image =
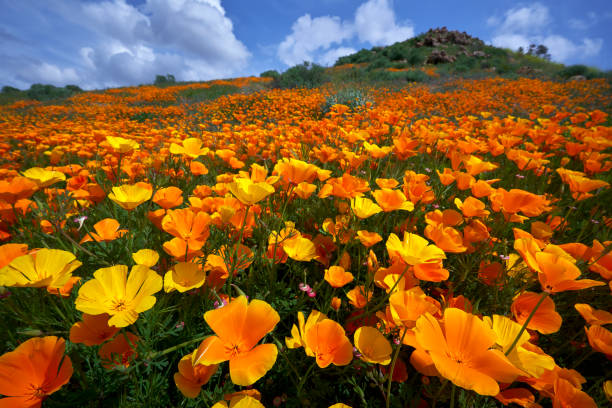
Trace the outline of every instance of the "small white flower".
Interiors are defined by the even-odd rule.
[[[73,222],[77,223],[79,225],[78,229],[79,231],[82,227],[84,222],[88,217],[84,215],[79,217],[78,217],[74,219],[73,218]]]

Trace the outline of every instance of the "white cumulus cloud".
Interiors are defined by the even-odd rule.
[[[288,65],[295,65],[307,61],[313,61],[315,57],[315,52],[322,50],[328,50],[332,44],[338,44],[345,40],[353,36],[353,29],[349,24],[343,23],[339,17],[324,16],[313,18],[308,14],[298,18],[292,26],[292,33],[284,39],[279,46],[278,50],[278,54],[281,60]]]
[[[542,44],[546,46],[553,60],[562,62],[575,61],[585,57],[590,57],[598,55],[603,45],[603,40],[599,38],[591,38],[585,37],[578,41],[574,41],[564,36],[551,31],[551,24],[553,20],[547,7],[539,3],[535,3],[531,5],[513,8],[505,12],[503,16],[492,16],[487,20],[487,24],[494,27],[494,34],[490,42],[495,46],[516,50],[520,47],[527,50],[531,44]],[[583,29],[582,21],[576,20],[570,20],[570,25],[577,29]],[[589,13],[589,18],[593,17]]]
[[[100,2],[79,2],[75,0],[58,0],[54,6],[58,15],[64,19],[59,24],[71,25],[77,33],[83,33],[83,38],[73,38],[70,60],[73,66],[63,67],[42,61],[44,58],[25,57],[14,45],[4,51],[0,46],[0,56],[5,55],[12,66],[21,66],[19,70],[13,72],[10,83],[21,86],[34,82],[58,84],[74,83],[86,88],[94,88],[151,83],[158,74],[172,74],[179,80],[203,80],[228,76],[245,69],[251,55],[247,48],[235,35],[232,21],[227,16],[220,0],[146,0],[141,6],[135,6],[124,0],[107,0]],[[4,71],[0,66],[0,74]]]
[[[414,37],[414,26],[407,24],[403,25],[396,23],[395,13],[392,6],[388,0],[370,0],[360,5],[355,14],[355,29],[360,40],[375,45],[387,45]]]
[[[387,0],[368,0],[360,5],[355,12],[354,19],[343,21],[338,16],[324,16],[312,18],[308,13],[297,19],[292,26],[292,30],[278,46],[277,55],[282,62],[289,66],[294,65],[307,61],[311,61],[331,66],[337,58],[355,52],[354,48],[347,44],[350,40],[357,39],[362,42],[372,45],[388,45],[399,41],[403,41],[414,36],[414,27],[407,23],[398,23],[391,2]]]

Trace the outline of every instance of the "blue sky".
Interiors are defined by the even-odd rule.
[[[156,75],[171,73],[179,80],[204,80],[258,74],[269,69],[282,70],[307,60],[330,66],[340,56],[377,45],[386,45],[406,39],[435,27],[446,27],[466,32],[494,45],[513,49],[533,43],[547,45],[554,61],[570,64],[587,64],[607,70],[612,68],[612,7],[609,0],[520,2],[503,0],[481,1],[340,0],[20,0],[0,0],[0,86],[9,85],[24,89],[33,83],[74,84],[89,89],[151,83]]]

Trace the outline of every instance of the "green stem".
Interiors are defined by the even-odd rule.
[[[405,336],[408,330],[409,329],[405,328],[399,343],[396,348],[391,364],[390,368],[388,381],[385,400],[386,400],[386,408],[390,407],[391,390],[393,373],[398,356]]]
[[[521,336],[526,329],[529,323],[535,314],[537,310],[542,303],[549,294],[547,292],[543,292],[538,302],[535,306],[526,320],[523,324],[519,332],[508,349],[504,354],[508,356],[514,348],[518,342]]]
[[[241,244],[245,227],[250,206],[247,206],[246,208],[244,217],[240,231],[238,241],[235,243],[229,272],[228,281],[227,293],[230,294],[231,292],[231,288],[234,272],[236,268],[238,252],[239,245]]]
[[[209,334],[202,336],[187,341],[171,347],[161,351],[149,353],[147,357],[148,360],[152,360],[156,358],[167,354],[189,345],[198,342],[202,341],[210,336]]]
[[[577,361],[572,365],[572,369],[577,369],[580,365],[584,361],[595,353],[593,350],[590,350],[590,351],[586,353]]]
[[[289,359],[284,351],[286,349],[278,339],[272,334],[270,334],[277,347],[280,351],[280,353],[285,359],[287,363],[292,370],[297,380],[296,386],[301,383],[302,379],[302,378],[296,368]]]
[[[455,395],[457,387],[453,384],[452,387],[450,403],[450,408],[454,408],[455,402]]]
[[[304,375],[301,379],[297,387],[298,398],[301,398],[301,395],[302,389],[306,382],[312,370],[316,364],[316,360],[315,360],[308,369]]]
[[[435,408],[437,403],[438,399],[442,393],[446,386],[449,382],[449,380],[445,379],[442,385],[436,394],[432,403],[432,408]]]
[[[383,298],[381,301],[370,310],[366,309],[366,314],[373,312],[376,312],[384,307],[394,290],[397,286],[408,270],[411,265],[406,265],[406,267],[399,277],[398,279]],[[345,321],[348,323],[360,318],[362,315],[357,315]]]

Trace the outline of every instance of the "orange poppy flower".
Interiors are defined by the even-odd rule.
[[[393,189],[399,185],[399,182],[395,179],[376,178],[375,182],[381,189],[385,188],[389,189]]]
[[[467,248],[463,243],[463,237],[461,233],[453,227],[441,225],[436,226],[428,225],[424,231],[425,236],[430,239],[441,249],[445,252],[456,253],[466,252]]]
[[[283,184],[296,186],[303,182],[312,183],[317,177],[318,167],[312,164],[307,163],[303,161],[291,158],[284,158],[277,162],[272,173],[279,175]]]
[[[364,308],[372,297],[372,293],[371,290],[366,298],[365,294],[365,290],[364,286],[356,286],[347,293],[346,295],[349,300],[349,303],[355,307],[355,308],[360,309]]]
[[[490,185],[500,180],[496,179],[494,180],[479,180],[472,184],[471,188],[471,192],[473,196],[477,198],[488,197],[493,193],[495,189]]]
[[[587,335],[588,340],[593,350],[600,352],[605,354],[609,359],[612,358],[612,332],[599,325],[593,325],[588,328],[588,330],[585,326],[585,331]]]
[[[209,173],[209,171],[207,167],[202,163],[194,160],[189,164],[191,173],[196,176],[205,175]]]
[[[440,305],[432,298],[426,295],[419,286],[407,290],[394,292],[389,298],[389,303],[391,315],[395,323],[410,328],[415,327],[416,322],[420,316],[426,313],[437,315],[440,313]]]
[[[325,270],[324,280],[328,282],[331,286],[335,288],[339,288],[351,282],[354,278],[352,274],[340,266],[333,266]]]
[[[96,233],[91,233],[84,236],[80,242],[81,244],[87,242],[93,241],[100,242],[105,242],[112,241],[125,235],[128,231],[127,229],[119,229],[120,223],[116,220],[111,218],[107,218],[97,222],[93,227]]]
[[[316,189],[316,185],[305,182],[301,182],[293,190],[296,195],[302,199],[307,199],[313,194]]]
[[[319,198],[326,198],[330,196],[336,196],[336,197],[349,199],[362,196],[364,192],[366,192],[370,190],[368,181],[351,175],[345,172],[342,177],[329,179],[319,192]]]
[[[229,360],[230,364],[230,376],[234,384],[244,386],[253,384],[267,373],[275,363],[278,351],[276,345],[272,344],[256,345],[267,333],[271,332],[280,320],[278,313],[266,302],[255,299],[248,303],[246,297],[240,296],[222,308],[206,312],[203,317],[216,335],[211,336],[204,340],[193,355],[193,365],[202,364],[208,365],[220,363]]]
[[[538,278],[541,284],[543,290],[549,293],[556,293],[569,290],[580,290],[596,286],[606,285],[602,282],[588,279],[576,280],[581,274],[580,269],[572,262],[566,258],[556,254],[544,252],[538,252],[535,256],[540,270],[538,274]]]
[[[609,183],[601,180],[586,178],[584,173],[577,171],[573,171],[562,168],[559,168],[555,170],[560,176],[562,180],[565,184],[568,184],[572,193],[572,197],[578,201],[585,199],[592,196],[591,191],[604,187],[609,187]]]
[[[500,392],[498,382],[511,383],[522,372],[511,364],[501,351],[490,348],[495,344],[496,336],[492,329],[488,328],[485,323],[476,316],[455,308],[446,308],[444,314],[442,326],[430,313],[423,314],[416,322],[415,334],[419,349],[426,351],[440,374],[458,386],[470,390],[474,390],[477,394],[495,396]]]
[[[172,154],[182,155],[187,157],[189,159],[195,159],[202,155],[206,155],[209,153],[209,149],[206,147],[202,147],[203,144],[201,139],[195,138],[188,138],[183,140],[181,146],[175,143],[171,143],[169,150]]]
[[[597,408],[597,405],[593,399],[587,394],[576,387],[570,382],[562,378],[557,378],[554,383],[554,387],[553,408],[570,408],[574,407],[587,408]]]
[[[314,324],[305,334],[305,342],[314,355],[317,364],[320,368],[324,368],[328,366],[332,363],[337,366],[343,366],[349,364],[353,357],[353,348],[349,340],[345,334],[345,330],[336,322],[330,319],[325,319]]]
[[[108,314],[93,315],[83,314],[82,320],[72,325],[70,332],[70,341],[74,343],[82,343],[88,346],[99,345],[103,343],[114,336],[120,329],[119,327],[109,326],[108,321],[110,317]]]
[[[463,202],[459,199],[455,198],[454,202],[458,209],[462,211],[463,215],[466,217],[487,217],[491,213],[487,210],[485,210],[485,203],[471,196],[467,198]]]
[[[612,313],[603,310],[593,309],[590,305],[586,304],[575,304],[574,306],[575,308],[585,320],[588,325],[598,325],[602,326],[608,324],[612,324]]]
[[[489,263],[482,261],[479,266],[478,275],[479,279],[488,286],[492,286],[497,285],[501,286],[502,282],[501,281],[503,277],[503,266],[500,262],[495,262]]]
[[[550,209],[548,206],[549,202],[544,196],[535,194],[519,189],[512,189],[508,191],[501,188],[498,188],[495,194],[495,198],[492,194],[490,197],[493,210],[498,212],[501,208],[505,212],[511,214],[516,214],[520,212],[529,217],[535,217]]]
[[[372,194],[378,204],[384,212],[388,212],[397,210],[414,211],[414,204],[406,199],[406,196],[399,190],[393,190],[386,188],[381,189],[373,191]]]
[[[495,398],[499,401],[505,406],[514,403],[523,407],[528,408],[539,408],[539,405],[535,403],[535,396],[528,389],[522,388],[512,388],[501,391]]]
[[[202,245],[200,245],[200,241],[186,241],[180,238],[173,238],[172,240],[164,242],[163,246],[164,251],[176,259],[182,261],[187,262],[197,256],[202,256],[203,254],[201,250]]]
[[[13,204],[21,199],[31,197],[38,189],[37,184],[25,177],[14,177],[10,182],[5,180],[0,180],[0,200],[4,201],[10,204]]]
[[[233,398],[228,399],[230,405],[225,401],[220,401],[211,406],[211,408],[265,408],[263,404],[257,399],[249,395],[244,395],[244,393],[231,397]]]
[[[291,331],[292,337],[285,337],[285,343],[288,348],[293,349],[301,347],[305,347],[305,351],[308,356],[315,356],[308,347],[305,336],[306,332],[317,323],[328,318],[325,314],[313,309],[310,313],[306,321],[305,321],[303,312],[297,312],[298,321],[298,325],[293,324]]]
[[[47,288],[47,292],[54,295],[64,297],[69,297],[75,284],[76,284],[83,278],[79,277],[71,276],[68,280],[62,287],[56,288],[48,286]]]
[[[231,407],[233,408],[234,406],[231,401],[234,400],[246,397],[250,397],[250,399],[254,399],[260,402],[261,398],[261,393],[256,389],[250,388],[252,389],[246,389],[239,391],[231,393],[225,394],[223,395],[223,399],[230,402]],[[255,408],[260,406],[245,405],[245,408]]]
[[[362,245],[367,248],[371,247],[377,243],[382,241],[382,237],[377,233],[364,230],[360,230],[358,231],[357,232],[357,237]]]
[[[188,398],[196,398],[200,393],[202,385],[205,385],[216,372],[218,368],[217,364],[207,365],[199,364],[194,367],[192,363],[192,353],[185,356],[179,361],[178,368],[178,372],[174,374],[174,380],[177,387],[184,396]]]
[[[168,187],[157,190],[153,197],[153,202],[157,204],[163,208],[167,210],[181,205],[183,202],[182,190],[173,186]]]
[[[470,155],[468,159],[464,159],[463,162],[467,171],[470,175],[475,176],[483,172],[491,171],[496,169],[500,166],[494,163],[484,161],[476,156]]]
[[[420,281],[414,277],[413,271],[400,261],[395,261],[387,268],[377,267],[374,274],[374,283],[388,293],[394,287],[394,291],[400,291],[409,289],[418,285]]]
[[[28,250],[28,245],[26,244],[9,243],[0,246],[0,269],[4,267],[10,263],[14,259],[20,256],[27,254]]]
[[[204,212],[198,212],[196,213],[189,208],[184,209],[168,210],[161,223],[162,229],[173,236],[189,242],[188,243],[190,249],[195,250],[199,249],[204,245],[210,234],[211,216]]]
[[[107,369],[112,369],[117,366],[121,366],[125,368],[129,367],[132,361],[138,356],[137,350],[137,345],[140,339],[134,333],[126,332],[115,337],[113,340],[102,345],[98,352],[103,367]]]
[[[58,390],[69,381],[73,371],[71,359],[64,355],[65,347],[65,340],[54,336],[32,338],[19,345],[16,349],[0,356],[0,394],[6,396],[0,400],[0,406],[5,407],[37,408],[41,406],[43,400],[51,394]]]
[[[543,334],[549,334],[557,332],[560,328],[562,324],[562,318],[560,314],[556,312],[554,301],[550,297],[546,297],[542,302],[538,308],[527,326],[528,329],[535,330]],[[524,323],[535,307],[540,300],[542,295],[532,292],[525,292],[515,297],[511,307],[511,311],[516,321],[520,324]]]

